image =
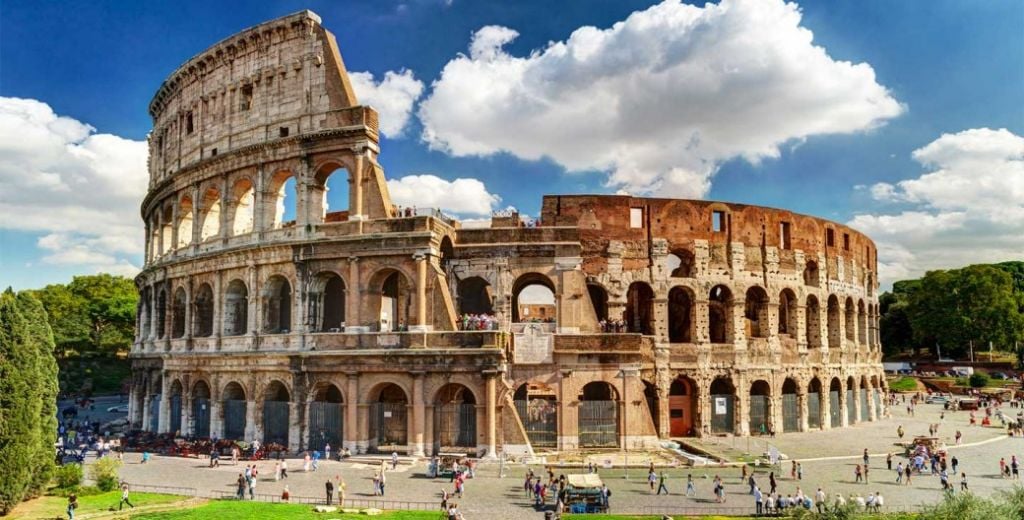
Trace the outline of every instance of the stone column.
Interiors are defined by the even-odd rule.
[[[302,433],[300,417],[300,408],[306,404],[293,401],[289,402],[289,419],[288,442],[287,450],[293,453],[301,452],[302,446]]]
[[[256,408],[257,402],[253,400],[248,400],[246,403],[246,423],[244,433],[244,440],[251,442],[253,440],[258,439],[262,440],[263,433],[262,429],[262,425],[257,425],[256,420]]]
[[[194,334],[194,303],[192,281],[192,276],[189,274],[184,285],[185,291],[185,317],[184,319],[185,327],[183,339],[191,339]]]
[[[826,374],[825,378],[822,382],[822,386],[820,394],[820,426],[822,430],[831,430],[831,398],[830,400],[831,382],[832,378]]]
[[[859,424],[861,421],[861,410],[860,387],[860,381],[855,378],[854,385],[853,399],[854,419],[854,424]]]
[[[157,253],[156,257],[162,257],[164,253],[164,249],[163,216],[163,211],[161,207],[157,213]]]
[[[496,424],[497,374],[486,374],[486,416],[487,418],[486,439],[488,451],[487,458],[496,458],[497,451],[496,446]]]
[[[877,413],[877,401],[875,398],[875,394],[874,389],[869,381],[867,389],[868,399],[868,415],[869,421],[873,422],[878,420]]]
[[[693,338],[694,344],[707,344],[710,342],[709,329],[709,301],[705,298],[701,299],[696,299],[694,303]]]
[[[223,404],[221,400],[211,398],[209,402],[210,410],[210,433],[211,437],[224,438]]]
[[[160,292],[157,284],[152,284],[150,293],[151,303],[151,310],[149,318],[151,322],[150,329],[150,334],[148,340],[152,341],[158,339],[159,321],[158,322],[159,313],[158,308],[159,294]],[[163,302],[165,306],[167,302]]]
[[[363,187],[364,154],[361,152],[354,155],[354,170],[350,175],[350,189],[349,220],[363,220],[365,216],[363,209]],[[389,212],[389,207],[384,209]]]
[[[150,414],[150,394],[147,385],[144,389],[142,406],[141,429],[143,431],[151,431],[151,421],[149,420]]]
[[[228,219],[230,199],[229,196],[229,189],[227,175],[223,174],[220,180],[219,196],[220,200],[220,208],[218,237],[222,239],[225,243],[230,236]]]
[[[213,287],[213,296],[212,329],[211,333],[218,343],[223,333],[223,295],[223,271],[218,270],[214,278]]]
[[[171,239],[171,251],[176,252],[178,248],[179,239],[178,234],[178,229],[181,216],[179,208],[180,204],[180,198],[174,201],[172,208]]]
[[[370,426],[369,415],[371,411],[370,403],[359,403],[358,424],[357,423],[358,438],[357,445],[361,448],[359,453],[366,453],[371,445],[376,444],[376,439],[371,439],[371,435],[375,436],[376,432],[370,432]]]
[[[424,373],[415,373],[413,381],[413,433],[411,441],[411,450],[413,456],[424,456],[424,444],[425,416],[423,388]]]
[[[359,257],[353,256],[348,257],[349,275],[346,285],[346,298],[345,309],[346,317],[345,332],[355,332],[368,331],[362,326],[361,299],[362,289],[363,285],[360,281],[359,264]]]
[[[194,434],[193,413],[192,399],[191,392],[186,388],[181,397],[181,412],[182,416],[181,421],[181,431],[183,436],[190,436]]]
[[[427,279],[427,268],[428,258],[426,254],[418,253],[413,257],[417,267],[416,294],[416,312],[415,323],[410,328],[411,331],[428,331],[432,328],[427,322],[427,293],[426,289]]]
[[[169,375],[165,374],[161,378],[162,384],[160,396],[158,423],[158,433],[164,433],[168,432],[170,423],[170,402],[168,376]]]
[[[789,331],[796,340],[799,352],[806,352],[808,348],[808,340],[806,332],[807,324],[807,309],[805,305],[801,303],[796,305],[796,331]]]
[[[434,411],[435,409],[433,405],[429,403],[425,405],[425,430],[424,434],[425,452],[426,456],[434,455],[434,440],[433,436],[434,426]]]
[[[711,408],[710,389],[711,381],[706,378],[699,378],[695,380],[697,404],[697,415],[694,426],[699,436],[711,435]]]
[[[569,405],[574,401],[574,397],[568,393],[571,386],[569,379],[572,375],[572,370],[560,370],[557,408],[558,406],[557,421],[557,443],[559,450],[574,450],[578,448],[579,442],[577,420],[577,408]]]
[[[772,301],[767,304],[767,330],[762,329],[761,333],[767,340],[768,345],[771,350],[779,350],[781,347],[781,342],[779,336],[779,323],[781,318],[779,311],[779,303]]]
[[[343,446],[349,449],[354,453],[361,453],[365,451],[366,445],[360,443],[359,431],[358,426],[359,422],[358,405],[359,400],[358,393],[358,374],[352,373],[347,375],[345,398],[345,415],[343,438]]]
[[[800,432],[806,432],[810,430],[809,423],[809,402],[807,388],[806,386],[801,386],[798,390],[797,396],[798,402],[798,407],[800,415],[798,427]]]
[[[733,380],[735,408],[734,413],[734,421],[738,421],[734,426],[734,432],[740,436],[750,436],[750,431],[749,427],[750,419],[750,400],[749,383],[745,376],[739,376]]]
[[[258,268],[255,264],[250,263],[246,272],[248,289],[246,330],[245,334],[250,335],[257,334],[260,330],[260,326],[262,320],[259,315],[261,308],[259,303],[261,299],[261,291],[258,285]],[[250,345],[251,348],[255,345]]]
[[[193,212],[193,221],[191,242],[191,246],[194,253],[198,251],[199,244],[201,240],[202,223],[200,203],[201,204],[199,187],[198,183],[192,186],[191,190],[193,205],[192,214]]]
[[[669,341],[669,323],[668,297],[655,297],[652,302],[654,319],[654,333],[659,341]]]
[[[741,299],[734,300],[729,312],[731,313],[731,324],[733,344],[735,350],[746,350],[747,346],[747,339],[744,325],[745,319],[745,299]]]

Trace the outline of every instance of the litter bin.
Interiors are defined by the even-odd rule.
[[[548,510],[544,512],[544,519],[547,520],[553,520],[555,515],[553,511]]]

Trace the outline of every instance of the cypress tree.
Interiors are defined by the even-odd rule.
[[[35,376],[35,356],[27,346],[27,326],[19,311],[14,293],[9,289],[0,296],[0,514],[6,514],[23,499],[30,488],[33,475],[31,468],[34,461],[33,456],[39,442],[38,429],[40,407],[33,395],[31,381]]]
[[[57,432],[57,415],[58,369],[54,354],[54,337],[48,321],[46,312],[40,301],[28,292],[20,292],[17,296],[18,309],[26,322],[28,343],[36,358],[36,377],[32,383],[36,387],[33,392],[39,404],[39,421],[37,427],[38,437],[32,467],[33,474],[28,492],[30,496],[39,495],[46,487],[55,472],[54,448]]]

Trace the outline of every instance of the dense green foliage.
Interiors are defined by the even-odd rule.
[[[31,292],[41,301],[47,312],[56,344],[56,354],[61,366],[60,386],[66,392],[89,394],[108,394],[120,391],[122,382],[128,375],[129,366],[125,356],[132,345],[138,296],[133,282],[127,278],[105,274],[74,277],[70,284],[53,284]]]
[[[891,382],[889,385],[890,390],[898,392],[910,392],[917,391],[918,387],[918,380],[913,377],[902,377],[897,380]]]
[[[54,481],[58,489],[75,490],[81,485],[83,477],[83,470],[81,464],[68,463],[61,466],[56,469]]]
[[[1013,351],[1016,342],[1024,342],[1024,262],[1007,262],[1001,264],[968,266],[961,269],[930,271],[922,279],[896,282],[892,291],[880,296],[881,324],[881,338],[884,349],[889,354],[922,348],[934,351],[936,344],[941,345],[943,357],[963,357],[971,342],[980,350],[991,343],[998,350]]]
[[[54,471],[54,459],[53,444],[56,439],[56,367],[53,357],[53,338],[42,305],[29,293],[16,295],[9,289],[0,296],[0,469],[0,514],[5,514],[24,498],[35,496],[49,483]]]
[[[121,461],[113,457],[104,457],[89,466],[89,478],[95,482],[97,487],[102,491],[111,491],[118,488],[119,480],[119,470],[122,465]]]
[[[990,379],[988,375],[980,372],[976,372],[970,376],[968,380],[969,384],[972,388],[983,388],[989,385]]]

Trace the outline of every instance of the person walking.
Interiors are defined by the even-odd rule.
[[[657,475],[652,467],[649,471],[648,477],[649,489],[650,494],[655,494],[655,484],[657,480]]]
[[[855,483],[859,483],[863,482],[862,472],[861,465],[857,464],[854,471],[855,477]]]
[[[240,500],[244,499],[245,495],[245,491],[247,486],[247,482],[244,473],[239,473],[236,483],[237,486],[236,491],[236,498]]]
[[[755,486],[753,492],[755,503],[755,512],[756,516],[761,516],[763,513],[763,496],[760,490]]]
[[[330,506],[332,502],[332,498],[334,493],[334,486],[333,482],[328,478],[325,483],[326,505]]]
[[[307,450],[304,455],[303,462],[303,472],[309,472],[311,460],[311,458],[310,454]]]
[[[78,506],[77,497],[76,493],[71,493],[68,497],[68,504],[66,510],[67,515],[69,520],[74,520],[74,513]]]
[[[386,481],[386,476],[384,471],[381,471],[379,477],[379,481],[380,495],[384,497]]]
[[[127,484],[122,484],[121,491],[122,489],[120,504],[119,502],[118,511],[122,510],[123,505],[127,504],[132,508],[136,507],[129,501],[129,489]]]
[[[869,466],[865,464],[863,471],[864,483],[866,484],[868,483],[869,467]]]
[[[287,460],[285,459],[281,461],[281,479],[287,479],[288,477],[287,471],[288,467]]]
[[[290,501],[290,493],[288,485],[285,485],[283,491],[282,490],[281,500],[286,503]]]
[[[826,495],[824,491],[819,487],[815,495],[815,503],[817,507],[818,514],[823,514],[824,504],[826,499]]]
[[[255,474],[252,474],[248,481],[248,484],[250,500],[255,500],[256,478]]]
[[[797,463],[797,480],[800,481],[802,480],[802,474],[803,476],[802,467],[802,463]]]
[[[887,455],[886,459],[887,469],[891,471],[892,469],[892,465],[893,455],[890,451]]]
[[[687,477],[686,496],[695,496],[696,494],[695,488],[692,476],[692,474],[688,474]]]
[[[398,456],[397,452],[393,452],[391,456],[392,468],[393,471],[397,468],[398,460]]]
[[[326,443],[324,449],[325,454],[324,458],[326,462],[330,460],[331,451],[331,447],[329,443]]]
[[[750,493],[748,494],[753,495],[756,487],[756,482],[754,478],[753,474],[752,474],[748,477],[747,482],[750,488]]]
[[[957,473],[958,469],[959,462],[956,456],[951,457],[951,467],[954,474]]]
[[[905,484],[910,486],[911,482],[912,470],[911,464],[908,463],[904,470],[904,474],[906,478]]]
[[[1012,476],[1013,480],[1019,480],[1019,462],[1015,454],[1011,458],[1011,464]]]
[[[901,462],[897,464],[896,472],[897,474],[896,479],[896,483],[898,484],[902,483],[903,473],[903,467],[902,462]]]
[[[869,455],[868,450],[866,447],[863,452],[863,462],[866,468],[869,464]]]
[[[961,480],[960,487],[961,491],[968,491],[968,484],[967,477],[965,472],[961,472]]]
[[[666,486],[666,476],[664,471],[661,471],[659,479],[659,484],[657,492],[658,496],[664,491],[666,495],[670,494]]]

